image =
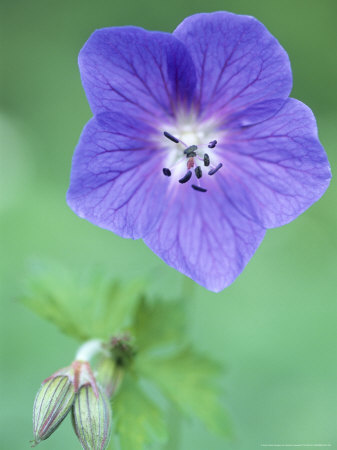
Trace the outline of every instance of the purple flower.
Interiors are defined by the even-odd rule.
[[[331,176],[327,157],[318,139],[315,119],[310,109],[298,100],[288,98],[293,83],[287,52],[256,18],[223,12],[192,15],[184,20],[172,34],[148,31],[134,27],[108,28],[94,32],[80,52],[79,63],[83,84],[94,116],[85,127],[75,152],[67,200],[71,208],[80,216],[125,238],[141,239],[167,263],[212,291],[220,291],[231,283],[241,272],[263,239],[266,229],[284,225],[295,218],[321,197],[328,185]]]

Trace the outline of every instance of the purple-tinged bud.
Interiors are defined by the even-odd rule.
[[[48,438],[56,429],[59,426],[70,410],[74,402],[76,395],[82,386],[89,385],[98,398],[98,388],[93,374],[90,365],[87,361],[80,361],[76,360],[69,366],[59,370],[44,381],[35,399],[33,410],[33,427],[34,437],[33,446],[37,445],[40,441]]]
[[[67,375],[56,375],[58,376],[53,376],[44,381],[36,396],[33,409],[33,430],[35,439],[32,446],[36,445],[41,441],[47,439],[56,429],[61,423],[69,412],[74,401],[75,393],[75,389],[73,384]]]
[[[100,388],[95,392],[91,384],[81,386],[75,398],[72,410],[72,419],[75,432],[84,450],[103,450],[107,448],[110,439],[112,428],[112,416],[111,407],[108,399]]]

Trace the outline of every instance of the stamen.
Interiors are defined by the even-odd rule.
[[[192,151],[186,154],[187,158],[195,157],[197,155],[196,152]]]
[[[171,176],[171,172],[170,169],[166,168],[163,168],[163,173],[164,175],[169,177]]]
[[[200,179],[202,176],[202,170],[200,166],[197,166],[195,169],[195,174],[198,179]]]
[[[191,185],[192,188],[197,191],[202,192],[207,192],[207,189],[201,187],[196,185]]]
[[[196,151],[198,147],[195,145],[194,145],[187,147],[184,151],[185,155],[186,153],[188,157],[189,153],[194,152]]]
[[[224,165],[221,163],[219,163],[216,167],[208,172],[208,175],[213,175]]]
[[[212,148],[211,149],[215,147],[217,144],[217,140],[214,140],[210,142],[209,141],[208,148]]]
[[[187,171],[185,175],[177,181],[182,184],[187,183],[191,178],[193,169],[197,180],[197,184],[193,184],[192,187],[195,190],[201,192],[207,192],[207,189],[200,186],[199,180],[203,175],[201,166],[196,164],[202,164],[196,160],[202,161],[205,167],[211,166],[208,172],[209,175],[213,175],[224,165],[220,163],[215,167],[210,164],[210,159],[209,154],[205,153],[201,157],[200,152],[198,154],[198,149],[197,145],[188,146],[182,141],[165,130],[163,133],[166,138],[173,142],[177,144],[181,143],[185,148],[179,159],[175,162],[174,166],[167,168],[166,167],[162,169],[164,175],[168,177],[172,175],[172,167],[179,164],[182,162],[181,158],[184,159],[186,154],[187,164]],[[213,140],[208,143],[208,148],[212,149],[216,147],[217,143],[217,140]]]
[[[179,143],[179,139],[178,139],[169,133],[165,131],[163,132],[164,136],[175,143]]]
[[[183,184],[184,183],[188,182],[190,179],[192,175],[192,173],[189,169],[188,171],[183,178],[179,179],[179,183]]]

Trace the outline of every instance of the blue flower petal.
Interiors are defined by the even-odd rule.
[[[166,203],[165,211],[155,229],[144,238],[144,242],[160,257],[168,264],[191,278],[195,281],[211,291],[218,292],[230,285],[241,272],[252,256],[263,239],[265,231],[261,226],[241,212],[233,202],[229,195],[223,194],[213,179],[208,186],[207,193],[196,192],[186,185],[186,191],[175,197],[173,204]]]
[[[195,69],[191,58],[184,46],[180,41],[168,33],[147,31],[136,27],[117,27],[98,30],[93,33],[81,51],[79,57],[79,63],[82,80],[90,105],[94,114],[106,111],[117,111],[122,110],[124,114],[130,114],[148,121],[174,116],[178,109],[184,108],[188,109],[194,92],[196,82]]]
[[[163,207],[162,199],[165,195],[167,187],[166,177],[162,176],[163,158],[163,151],[151,141],[150,137],[155,131],[148,125],[120,113],[102,113],[89,121],[82,133],[73,158],[70,186],[67,195],[67,202],[76,214],[103,228],[108,229],[126,238],[137,238],[142,237],[151,230],[158,219]]]
[[[203,178],[203,186],[207,188],[207,193],[190,192],[187,185],[174,200],[174,204],[167,202],[163,214],[156,227],[144,240],[147,245],[167,263],[210,290],[217,292],[229,285],[238,276],[254,253],[262,240],[266,229],[282,225],[294,219],[323,195],[329,183],[331,176],[330,168],[325,152],[318,139],[315,119],[310,109],[299,101],[292,99],[288,99],[281,110],[273,117],[257,125],[229,131],[226,141],[217,147],[223,167],[215,176]]]
[[[227,175],[216,178],[224,192],[231,196],[232,200],[237,204],[239,209],[265,227],[270,228],[283,225],[294,219],[321,197],[329,185],[331,174],[330,168],[326,154],[318,139],[316,121],[310,109],[298,100],[288,99],[284,106],[274,117],[259,124],[229,133],[222,147],[222,153],[226,170],[221,173]]]
[[[264,25],[254,18],[249,16],[243,16],[225,12],[196,14],[185,19],[175,30],[174,35],[184,43],[192,57],[197,71],[198,82],[196,90],[197,103],[200,114],[204,117],[217,114],[225,125],[235,122],[239,125],[248,125],[257,123],[273,115],[280,109],[290,93],[292,85],[292,78],[290,64],[288,56],[275,37],[271,35]]]

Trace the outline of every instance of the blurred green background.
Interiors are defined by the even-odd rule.
[[[288,51],[292,64],[294,79],[293,96],[308,104],[316,114],[321,139],[333,167],[336,162],[337,122],[337,85],[336,30],[337,4],[334,0],[321,2],[305,0],[261,1],[235,0],[169,0],[115,1],[60,0],[56,2],[45,0],[1,0],[1,77],[0,133],[1,308],[1,409],[0,450],[21,450],[27,448],[32,437],[31,412],[35,394],[42,379],[71,361],[77,344],[22,306],[16,299],[29,259],[55,260],[80,269],[88,264],[99,265],[112,274],[126,279],[156,271],[155,290],[175,295],[181,287],[184,277],[165,265],[140,241],[124,240],[77,217],[65,204],[72,154],[82,128],[91,115],[80,81],[76,54],[94,29],[109,26],[134,25],[171,32],[184,17],[197,12],[223,10],[252,15],[262,21]],[[336,296],[337,242],[336,183],[334,179],[325,196],[296,221],[282,228],[268,231],[265,240],[243,273],[233,285],[219,294],[213,294],[198,286],[194,289],[190,312],[190,333],[200,349],[226,363],[227,375],[223,381],[227,405],[232,415],[237,437],[235,443],[226,443],[206,431],[198,423],[189,422],[183,426],[180,449],[260,449],[262,444],[336,444]],[[79,448],[68,421],[66,425],[41,446],[49,450]]]

